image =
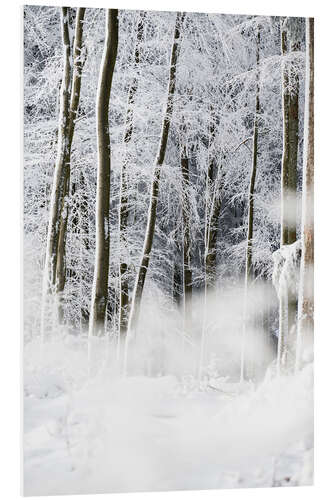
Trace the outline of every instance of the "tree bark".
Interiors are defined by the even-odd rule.
[[[173,97],[175,90],[177,61],[179,50],[179,43],[181,27],[185,14],[177,13],[171,57],[169,75],[168,93],[166,110],[163,122],[157,157],[154,169],[151,190],[150,202],[146,232],[142,255],[134,289],[132,304],[127,334],[135,329],[138,320],[145,281],[150,259],[150,255],[152,246],[155,228],[158,197],[160,175],[165,156],[168,138],[170,124],[173,108]]]
[[[110,191],[111,152],[110,147],[109,122],[109,103],[118,46],[118,9],[107,9],[106,14],[106,27],[104,49],[101,64],[98,88],[96,117],[97,125],[98,158],[97,175],[96,224],[96,244],[94,277],[92,293],[92,300],[89,327],[89,335],[102,335],[104,331],[105,314],[108,297],[108,285],[110,241],[109,226]]]
[[[68,202],[66,200],[69,195],[70,185],[70,173],[71,151],[77,114],[80,98],[81,82],[83,66],[85,61],[84,58],[82,42],[83,28],[83,23],[85,12],[85,8],[77,8],[75,34],[73,53],[73,69],[71,93],[68,118],[67,139],[67,145],[63,168],[65,177],[64,190],[61,202],[58,243],[57,248],[56,277],[56,289],[59,299],[59,319],[61,322],[63,315],[63,309],[61,304],[63,291],[65,286],[65,253],[67,229],[69,212]]]
[[[222,198],[221,194],[222,188],[222,176],[221,167],[218,167],[216,178],[211,177],[212,184],[214,184],[214,189],[208,223],[207,234],[207,244],[205,264],[206,272],[207,290],[214,290],[216,286],[217,272],[216,268],[217,262],[217,243],[218,223],[222,205]]]
[[[47,236],[43,282],[41,322],[41,340],[44,341],[45,331],[46,300],[49,292],[54,293],[56,290],[56,273],[58,253],[59,231],[59,227],[66,183],[66,171],[65,167],[68,148],[68,133],[70,90],[71,75],[70,52],[69,21],[69,8],[63,7],[60,14],[60,21],[62,34],[63,52],[63,74],[60,92],[59,115],[58,133],[57,138],[58,142],[56,162],[54,172],[50,204],[50,209]]]
[[[135,75],[128,93],[128,101],[125,125],[124,139],[123,140],[125,147],[125,154],[122,166],[120,192],[119,219],[119,226],[120,252],[122,251],[122,247],[127,245],[127,237],[126,233],[128,224],[129,206],[128,193],[127,170],[128,156],[127,145],[131,142],[133,130],[133,116],[135,96],[138,88],[138,76]],[[119,333],[122,334],[126,333],[128,320],[128,276],[127,278],[128,266],[122,257],[119,268],[120,299],[119,310]],[[135,51],[135,63],[137,71],[140,61],[140,46],[143,36],[143,26],[145,14],[141,12],[137,28],[137,37]]]
[[[207,215],[208,220],[206,222],[207,225],[205,239],[205,278],[207,291],[215,289],[216,283],[216,273],[217,241],[218,221],[222,204],[221,190],[222,186],[221,181],[221,169],[217,164],[215,157],[211,153],[211,144],[215,137],[215,133],[216,127],[214,121],[213,109],[211,107],[211,122],[209,128],[208,162],[208,189],[211,199],[210,208]]]
[[[250,284],[253,278],[253,238],[254,216],[254,195],[257,169],[258,153],[258,121],[260,109],[260,71],[259,67],[260,61],[260,28],[258,27],[257,35],[256,54],[256,79],[255,110],[253,130],[252,164],[248,200],[248,218],[247,241],[246,249],[245,270],[244,297],[243,328],[241,348],[241,359],[240,380],[243,381],[245,376],[246,366],[245,358],[247,341],[246,337],[247,321],[248,299],[248,292]]]
[[[296,362],[296,368],[299,368],[303,362],[303,354],[306,349],[313,350],[314,306],[314,276],[313,272],[314,258],[314,224],[313,219],[314,197],[314,19],[309,17],[306,21],[306,85],[305,94],[306,92],[304,127],[304,145],[303,168],[302,219],[302,248],[298,313],[297,351]]]
[[[299,76],[292,73],[290,63],[285,63],[285,58],[288,53],[299,50],[300,45],[297,39],[297,19],[290,18],[281,22],[281,42],[282,64],[282,102],[283,124],[283,150],[281,172],[281,245],[290,245],[296,241],[296,232],[297,214],[296,210],[297,180],[298,138],[299,118]],[[287,289],[285,296],[280,298],[279,311],[279,332],[278,355],[278,364],[280,368],[285,369],[289,366],[293,366],[295,359],[296,331],[297,297]],[[288,20],[289,30],[285,25]]]
[[[192,281],[191,258],[191,251],[190,218],[189,187],[189,161],[186,149],[186,145],[181,144],[181,160],[182,182],[182,216],[183,238],[183,295],[185,331],[189,333],[191,327],[192,313]]]

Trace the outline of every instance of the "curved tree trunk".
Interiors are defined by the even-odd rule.
[[[110,190],[110,179],[111,159],[109,125],[109,104],[112,82],[117,54],[118,42],[118,9],[107,9],[106,14],[106,24],[105,41],[101,64],[98,88],[96,117],[97,123],[98,156],[97,177],[96,220],[96,244],[94,277],[92,293],[92,300],[89,327],[89,335],[100,335],[104,333],[104,327],[106,308],[108,296],[109,252],[110,243],[109,224]]]
[[[131,142],[133,130],[133,114],[135,97],[138,86],[138,77],[135,75],[128,93],[128,103],[126,116],[124,137],[123,141],[125,146],[125,155],[122,166],[121,177],[120,195],[119,216],[119,227],[120,251],[122,251],[122,246],[127,246],[127,239],[126,234],[128,222],[128,204],[129,202],[128,197],[127,166],[128,158],[127,145]],[[126,333],[128,320],[128,279],[127,274],[128,270],[128,266],[124,259],[121,258],[119,269],[120,300],[119,309],[119,330],[120,334]],[[140,61],[140,46],[143,36],[143,26],[145,13],[141,12],[137,28],[137,38],[135,50],[135,62],[137,71]]]
[[[179,50],[180,29],[184,18],[184,14],[177,13],[170,65],[167,104],[162,129],[156,162],[154,169],[151,190],[150,202],[146,232],[142,255],[137,276],[133,294],[133,298],[127,334],[135,329],[138,320],[145,281],[149,263],[155,228],[158,197],[160,175],[165,156],[169,131],[171,117],[173,109],[173,96],[175,91],[176,73],[176,69]]]
[[[313,218],[314,196],[314,19],[310,18],[306,20],[306,45],[307,55],[306,64],[307,68],[306,73],[306,87],[305,91],[306,95],[304,126],[304,146],[303,169],[303,191],[302,195],[303,199],[302,214],[302,249],[300,283],[298,310],[297,353],[296,360],[296,368],[301,367],[303,352],[308,348],[311,352],[313,348],[314,308],[314,277],[313,273],[314,257],[314,227]]]
[[[56,271],[58,254],[59,226],[60,221],[65,189],[67,180],[65,167],[68,148],[68,131],[70,92],[71,73],[70,50],[69,23],[69,9],[64,6],[61,10],[60,22],[62,32],[63,54],[63,73],[60,94],[57,157],[54,172],[52,190],[51,194],[49,219],[47,236],[45,262],[43,281],[41,323],[41,339],[43,343],[45,332],[45,328],[46,302],[49,292],[54,293],[56,289]]]

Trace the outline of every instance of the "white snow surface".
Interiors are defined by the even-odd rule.
[[[273,253],[273,260],[274,266],[272,278],[273,284],[280,299],[289,291],[296,297],[298,293],[300,274],[301,248],[302,246],[301,240],[298,240],[292,244],[282,246]]]
[[[41,355],[37,342],[32,342],[25,347],[24,406],[24,495],[44,495],[140,491],[283,486],[312,484],[313,462],[313,374],[311,364],[294,376],[276,378],[273,368],[268,371],[261,385],[229,383],[226,379],[211,379],[199,390],[196,384],[170,376],[153,377],[137,376],[119,378],[107,364],[95,378],[88,378],[86,344],[74,339],[65,343],[58,341],[46,344]]]

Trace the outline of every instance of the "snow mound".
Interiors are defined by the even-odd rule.
[[[272,280],[278,296],[280,300],[288,291],[295,297],[297,296],[299,285],[299,276],[301,256],[301,240],[297,240],[295,243],[288,245],[284,245],[279,249],[274,252],[272,256],[273,260],[273,271]]]
[[[185,390],[182,382],[172,375],[157,377],[135,376],[122,379],[105,371],[90,379],[85,375],[86,351],[81,347],[62,343],[62,347],[52,346],[52,354],[46,350],[44,363],[33,365],[31,355],[26,367],[25,428],[24,454],[25,464],[25,494],[36,495],[95,493],[264,486],[276,486],[312,484],[313,436],[312,365],[308,366],[295,376],[277,378],[272,371],[257,388],[252,384],[235,384],[223,378],[210,381],[205,391],[195,387]],[[51,388],[60,385],[62,390],[52,392]]]

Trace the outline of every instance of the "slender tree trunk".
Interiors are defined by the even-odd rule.
[[[123,141],[125,146],[125,154],[122,166],[121,177],[120,195],[119,216],[119,226],[120,252],[122,252],[122,248],[127,245],[127,237],[126,233],[128,224],[128,203],[129,205],[128,194],[127,170],[128,156],[127,145],[131,142],[133,130],[133,114],[135,98],[138,86],[138,76],[135,75],[128,93],[128,103],[126,116],[124,137]],[[128,266],[126,261],[121,257],[119,272],[120,298],[119,313],[119,333],[122,334],[126,333],[128,320],[128,276],[127,278]],[[137,28],[137,38],[135,50],[135,64],[137,71],[140,61],[140,45],[142,41],[145,13],[140,13],[140,16]]]
[[[183,290],[184,312],[184,319],[185,331],[188,335],[191,329],[192,311],[192,281],[191,258],[190,214],[189,192],[189,160],[184,143],[181,147],[181,160],[182,182],[182,216],[183,238]]]
[[[180,306],[183,295],[183,258],[181,248],[180,234],[180,230],[178,227],[178,221],[176,221],[176,226],[175,230],[173,254],[173,264],[172,293],[173,301],[177,308],[181,307]]]
[[[138,320],[145,281],[149,263],[155,228],[158,197],[160,175],[165,156],[168,138],[170,124],[173,108],[173,97],[175,90],[177,61],[179,50],[179,42],[182,22],[183,24],[184,14],[177,13],[173,45],[171,55],[167,103],[162,129],[156,162],[154,169],[151,190],[150,202],[146,232],[142,255],[137,276],[133,294],[133,299],[128,328],[128,333],[134,330]]]
[[[246,336],[248,305],[248,292],[250,284],[253,278],[253,238],[254,216],[254,195],[257,169],[258,151],[258,123],[260,108],[260,72],[259,68],[260,58],[260,30],[258,26],[257,36],[256,55],[257,70],[256,75],[255,115],[254,117],[253,132],[252,165],[249,189],[248,204],[248,218],[247,241],[246,251],[245,272],[244,295],[243,331],[242,335],[241,352],[241,361],[240,380],[244,381],[245,372]]]
[[[211,155],[211,145],[215,137],[215,126],[212,106],[210,112],[212,119],[209,128],[208,162],[208,190],[211,198],[210,205],[208,212],[208,219],[206,222],[205,269],[207,290],[211,290],[215,289],[216,283],[216,265],[217,247],[216,249],[217,239],[218,221],[221,208],[222,200],[220,191],[222,186],[221,183],[221,168],[217,166],[215,157]]]
[[[314,197],[314,19],[309,17],[306,21],[306,87],[305,91],[306,95],[304,125],[304,142],[303,173],[302,238],[302,249],[300,283],[298,311],[297,353],[296,360],[296,368],[300,367],[303,361],[303,352],[309,348],[311,352],[313,348],[314,308],[314,277],[313,273],[314,257],[314,226],[313,219]]]
[[[222,205],[222,198],[221,194],[222,188],[222,176],[221,167],[218,168],[215,180],[212,177],[212,181],[214,184],[214,191],[212,197],[211,207],[208,224],[207,233],[207,243],[206,258],[205,260],[207,288],[213,290],[214,290],[216,286],[217,272],[216,268],[217,260],[217,243],[218,223]]]
[[[110,244],[109,223],[111,157],[109,127],[109,105],[112,82],[117,54],[118,42],[118,9],[107,9],[106,16],[105,41],[101,64],[98,88],[96,117],[97,125],[98,156],[97,177],[96,214],[96,244],[94,278],[93,284],[91,309],[89,327],[89,335],[103,335],[106,309],[108,297],[109,251]]]
[[[71,151],[76,120],[80,98],[81,82],[83,66],[85,61],[84,57],[82,41],[83,29],[83,23],[85,12],[85,8],[78,8],[76,16],[75,34],[73,54],[73,69],[71,93],[69,111],[67,135],[67,150],[64,160],[65,180],[64,191],[61,203],[59,230],[58,247],[57,252],[58,256],[56,264],[56,291],[59,295],[59,299],[61,302],[61,295],[64,290],[65,284],[65,255],[66,239],[69,210],[68,202],[65,201],[69,194],[70,184],[70,173]],[[59,302],[59,319],[62,320],[63,310]]]
[[[281,43],[282,65],[282,107],[283,129],[283,147],[281,171],[281,245],[288,244],[289,240],[288,217],[288,202],[287,204],[288,186],[289,158],[290,149],[289,148],[289,107],[290,103],[289,80],[289,72],[285,62],[285,58],[288,51],[287,31],[284,25],[287,19],[281,21]]]
[[[291,72],[290,64],[284,60],[289,51],[293,52],[299,50],[299,43],[296,39],[297,35],[297,19],[289,18],[288,22],[290,26],[288,30],[285,25],[287,20],[281,22],[281,52],[283,57],[282,66],[282,99],[283,121],[283,151],[281,173],[281,246],[293,244],[296,240],[296,228],[297,214],[296,210],[297,178],[298,138],[299,116],[299,77]],[[288,288],[280,298],[279,311],[279,328],[278,361],[279,368],[285,369],[294,365],[296,338],[297,297]]]
[[[173,273],[173,300],[176,306],[179,307],[181,302],[182,294],[181,290],[182,288],[182,281],[181,270],[178,264],[175,259]]]
[[[50,204],[50,208],[46,248],[45,263],[43,281],[41,323],[41,339],[43,343],[45,332],[45,327],[46,303],[48,292],[54,293],[56,288],[56,272],[58,252],[59,230],[59,225],[64,194],[66,183],[66,176],[65,165],[68,143],[68,133],[70,90],[71,73],[70,54],[69,21],[69,10],[66,6],[61,9],[61,18],[60,20],[62,33],[63,51],[63,73],[60,94],[57,156],[54,173]]]

